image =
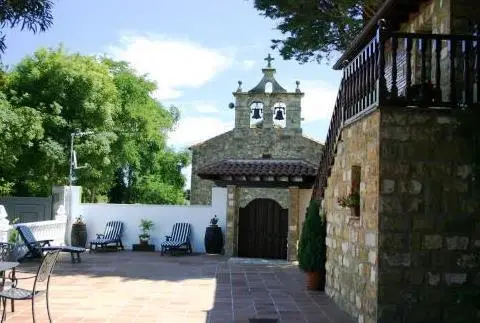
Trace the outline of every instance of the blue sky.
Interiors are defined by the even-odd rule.
[[[254,9],[252,0],[209,0],[205,1],[179,0],[175,1],[157,0],[56,0],[53,25],[46,33],[35,34],[13,30],[7,32],[7,49],[3,59],[4,64],[13,65],[39,47],[56,47],[61,43],[70,51],[85,54],[105,54],[117,59],[128,60],[140,73],[147,73],[159,86],[159,90],[153,95],[166,105],[174,104],[181,109],[182,118],[176,130],[170,136],[170,144],[178,150],[233,128],[235,111],[228,109],[228,103],[233,101],[232,92],[236,90],[238,80],[242,80],[244,90],[255,86],[262,77],[261,68],[265,66],[264,59],[269,52],[275,59],[272,64],[277,70],[276,79],[288,90],[295,90],[295,80],[301,80],[300,89],[306,93],[302,106],[304,134],[324,142],[341,74],[325,64],[310,63],[302,65],[293,60],[285,61],[280,58],[277,52],[270,49],[270,39],[280,37],[274,22],[263,17]]]

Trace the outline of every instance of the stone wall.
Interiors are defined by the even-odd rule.
[[[459,133],[456,120],[445,111],[429,109],[383,108],[347,126],[343,130],[323,203],[323,207],[327,214],[327,263],[326,292],[341,307],[361,322],[479,322],[480,250],[480,216],[477,193],[472,192],[472,180],[470,147]],[[361,166],[360,197],[360,218],[352,217],[350,211],[338,206],[337,199],[350,191],[352,166]]]
[[[411,15],[409,20],[403,24],[400,29],[405,32],[416,33],[424,32],[438,34],[448,34],[451,30],[451,0],[431,0],[421,4],[418,12]]]
[[[457,0],[451,1],[452,18],[452,32],[462,34],[471,34],[473,30],[472,28],[474,24],[480,23],[480,2],[476,0]]]
[[[200,179],[196,174],[199,168],[211,163],[218,162],[226,158],[262,158],[262,154],[270,154],[272,159],[279,158],[279,159],[300,158],[312,163],[318,165],[321,155],[322,145],[318,142],[301,135],[297,133],[286,135],[282,129],[249,129],[239,135],[239,132],[230,131],[199,144],[191,147],[192,155],[191,203],[191,205],[201,204],[202,205],[209,205],[211,200],[211,189],[213,185],[212,181]]]
[[[289,196],[289,192],[288,188],[263,188],[243,187],[239,187],[239,201],[238,203],[240,208],[246,207],[250,202],[259,197],[264,198],[272,199],[279,203],[282,208],[288,209],[290,205]]]
[[[378,322],[475,322],[480,320],[472,304],[475,300],[474,293],[478,293],[480,282],[478,256],[480,245],[480,219],[476,200],[471,189],[471,175],[469,147],[455,131],[455,123],[453,118],[432,110],[391,109],[383,108],[381,115],[380,138],[380,178],[379,223]]]
[[[339,143],[335,160],[329,179],[323,203],[323,207],[327,215],[327,262],[326,293],[343,309],[350,313],[361,322],[376,322],[377,284],[377,234],[378,230],[379,142],[379,132],[380,112],[376,111],[368,116],[342,129],[342,137]],[[352,166],[361,166],[360,193],[361,200],[360,207],[360,218],[352,217],[350,209],[340,207],[337,202],[338,197],[347,195],[351,188],[351,172]]]
[[[232,184],[227,187],[227,207],[226,222],[225,241],[225,245],[224,247],[225,251],[225,255],[230,256],[235,255],[237,250],[238,234],[238,220],[239,216],[238,197],[238,188]]]

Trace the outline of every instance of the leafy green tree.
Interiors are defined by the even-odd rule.
[[[119,93],[120,111],[116,124],[116,131],[118,138],[115,145],[120,168],[116,170],[114,184],[111,188],[108,195],[110,201],[117,203],[142,203],[175,204],[183,203],[183,187],[186,180],[179,170],[189,164],[189,155],[185,152],[177,153],[166,147],[167,135],[173,128],[178,121],[180,116],[178,110],[174,107],[167,109],[151,97],[151,93],[156,89],[156,85],[143,75],[138,75],[124,62],[117,62],[103,57],[102,62],[108,65]]]
[[[52,13],[53,1],[49,0],[4,0],[0,2],[0,52],[3,53],[7,47],[5,43],[6,37],[3,31],[6,27],[13,28],[19,26],[21,30],[27,29],[35,33],[40,31],[42,32],[48,29],[51,25],[53,21]]]
[[[167,135],[179,119],[179,112],[174,108],[166,109],[149,95],[156,89],[156,84],[137,74],[124,62],[118,62],[105,58],[100,58],[67,53],[63,48],[55,49],[41,49],[24,59],[7,75],[4,84],[4,99],[1,118],[13,125],[0,127],[0,134],[11,136],[16,129],[23,142],[14,136],[11,142],[4,141],[5,150],[14,145],[14,141],[25,143],[10,153],[15,154],[14,164],[9,168],[2,168],[8,157],[0,158],[0,169],[9,169],[5,176],[0,173],[0,184],[13,194],[29,196],[48,195],[52,185],[68,184],[70,143],[71,133],[78,131],[93,131],[91,135],[75,138],[75,148],[79,163],[88,167],[75,171],[75,184],[83,187],[84,202],[109,201],[121,203],[182,203],[183,189],[185,180],[180,170],[189,163],[189,155],[184,152],[177,153],[166,147]]]
[[[17,172],[17,168],[19,160],[23,153],[31,147],[35,141],[43,137],[43,129],[41,125],[41,117],[39,112],[28,107],[19,107],[14,109],[7,100],[4,93],[0,92],[0,138],[2,138],[0,141],[0,195],[9,195],[13,190],[15,182],[14,179]]]
[[[78,184],[90,190],[106,189],[115,168],[112,162],[112,146],[117,137],[114,131],[114,119],[118,112],[118,93],[107,67],[92,58],[76,54],[70,55],[60,48],[55,50],[40,49],[20,62],[7,77],[6,94],[13,107],[28,107],[37,111],[42,117],[43,138],[33,143],[30,149],[24,151],[18,163],[15,188],[16,194],[27,195],[48,195],[51,189],[51,185],[67,183],[69,167],[69,149],[71,133],[81,130],[91,130],[95,134],[84,138],[77,138],[75,148],[81,160],[88,161],[89,167],[78,172]]]
[[[281,39],[272,39],[272,49],[278,49],[282,57],[287,60],[293,58],[302,63],[308,62],[313,60],[319,62],[330,57],[330,53],[345,50],[353,39],[360,31],[364,22],[365,8],[371,8],[378,0],[373,0],[254,0],[254,6],[263,16],[279,22],[276,27],[285,37]]]

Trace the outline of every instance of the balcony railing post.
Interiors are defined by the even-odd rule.
[[[412,38],[408,37],[406,39],[405,37],[406,58],[406,68],[405,75],[406,89],[405,94],[407,101],[410,99],[411,95],[411,90],[410,90],[412,82],[412,49],[413,47]]]
[[[457,43],[455,39],[451,39],[449,42],[449,54],[450,76],[450,103],[455,106],[457,102],[456,89],[456,70],[455,66],[456,58],[456,49]]]
[[[392,71],[391,69],[392,76],[391,74],[392,79],[391,94],[391,99],[393,100],[397,99],[398,95],[397,74],[397,60],[398,42],[398,38],[394,36],[393,38],[392,36]]]
[[[471,96],[470,85],[471,87],[470,78],[470,60],[471,44],[471,40],[463,40],[462,45],[463,59],[464,71],[463,78],[464,96],[463,103],[467,105],[471,105],[472,99],[471,101]]]
[[[442,102],[442,98],[441,79],[441,51],[442,41],[440,38],[436,38],[434,43],[435,49],[435,102],[440,103],[438,102]]]
[[[384,19],[380,19],[378,23],[377,36],[377,41],[379,50],[377,51],[378,59],[378,65],[377,70],[378,76],[377,81],[378,79],[378,84],[377,101],[379,105],[382,105],[387,94],[387,90],[385,74],[385,43],[387,39],[387,34],[386,23]]]
[[[476,23],[475,28],[475,34],[474,34],[476,38],[475,43],[475,79],[475,100],[474,102],[476,103],[480,102],[480,25]]]

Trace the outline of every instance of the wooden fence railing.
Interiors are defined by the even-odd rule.
[[[341,133],[342,127],[382,106],[414,106],[422,108],[434,107],[439,108],[460,109],[478,106],[480,95],[480,29],[476,26],[474,35],[455,35],[391,32],[387,30],[383,22],[379,24],[376,36],[350,61],[344,63],[343,77],[337,97],[315,183],[312,198],[322,200],[334,160],[337,142]]]

